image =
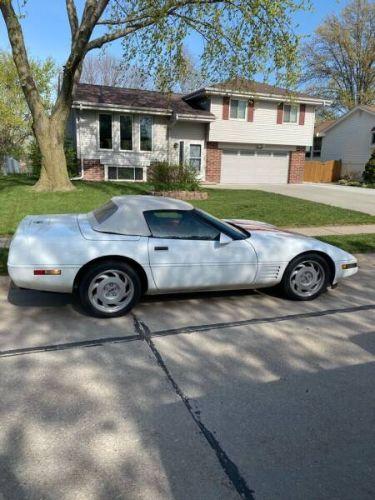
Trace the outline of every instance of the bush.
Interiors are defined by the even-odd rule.
[[[338,184],[348,186],[360,187],[364,185],[363,184],[361,181],[357,180],[351,180],[343,178],[338,181]]]
[[[68,173],[70,177],[78,175],[78,162],[75,149],[71,140],[67,138],[64,143],[64,148],[67,164]],[[29,159],[31,164],[33,176],[39,177],[41,168],[41,155],[39,147],[35,140],[30,143],[29,154]]]
[[[365,169],[362,175],[364,182],[368,183],[369,184],[374,184],[375,182],[375,149],[374,149],[370,158],[366,164]]]
[[[171,165],[166,162],[156,162],[151,165],[148,171],[148,180],[154,187],[156,191],[184,190],[189,191],[196,191],[200,189],[200,181],[198,177],[198,172],[193,168],[188,165]]]

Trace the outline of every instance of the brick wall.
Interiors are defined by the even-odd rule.
[[[88,181],[100,181],[104,180],[104,166],[101,164],[99,159],[83,159],[83,167],[84,173],[83,178]]]
[[[298,146],[295,151],[290,152],[289,168],[288,183],[302,183],[304,178],[305,153],[305,147]]]
[[[221,156],[222,152],[219,148],[217,142],[207,142],[206,151],[206,173],[205,178],[206,182],[220,183],[221,173]]]

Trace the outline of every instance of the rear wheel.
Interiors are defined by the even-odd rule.
[[[139,277],[132,267],[125,263],[108,261],[95,265],[87,271],[83,277],[79,286],[79,294],[81,302],[85,309],[92,315],[98,317],[114,317],[123,315],[130,311],[139,300],[141,295],[141,283]]]
[[[314,299],[324,292],[325,292],[329,283],[329,268],[325,259],[319,255],[313,253],[299,256],[291,261],[284,274],[281,285],[285,294],[291,299],[305,301]]]

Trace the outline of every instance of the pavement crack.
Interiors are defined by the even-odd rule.
[[[208,324],[187,326],[179,328],[162,330],[152,332],[152,337],[157,337],[197,332],[201,332],[227,328],[239,327],[256,324],[261,324],[282,322],[286,321],[334,315],[339,314],[344,314],[371,310],[375,310],[375,304],[365,304],[367,305],[353,306],[345,308],[335,309],[330,309],[319,311],[308,312],[262,318],[250,318],[250,319]]]
[[[198,427],[200,431],[215,454],[224,472],[239,495],[246,500],[254,500],[254,491],[250,489],[245,479],[241,474],[237,466],[230,458],[222,447],[219,441],[201,420],[201,413],[199,409],[194,409],[189,399],[184,393],[176,381],[173,377],[164,360],[154,343],[151,337],[151,332],[149,328],[145,323],[141,321],[133,313],[135,328],[140,337],[146,342],[155,358],[158,365],[162,370],[173,388],[175,393],[182,401],[194,422]]]
[[[95,347],[102,346],[113,343],[123,343],[141,340],[140,335],[131,335],[127,336],[123,336],[92,339],[84,341],[79,341],[66,343],[46,345],[42,346],[29,347],[0,351],[0,357],[7,357],[37,353],[56,351],[59,351],[76,348]]]
[[[261,318],[252,318],[244,320],[198,325],[185,326],[185,327],[155,331],[150,331],[146,324],[141,321],[132,313],[136,335],[97,338],[80,341],[21,348],[12,349],[0,351],[0,358],[21,355],[54,351],[60,351],[68,349],[102,346],[113,343],[124,343],[143,340],[147,338],[168,336],[181,334],[205,332],[213,330],[238,327],[257,324],[261,324],[274,323],[301,319],[359,312],[364,311],[375,310],[375,304],[367,304],[360,306],[355,306],[344,308],[293,314],[273,317]]]

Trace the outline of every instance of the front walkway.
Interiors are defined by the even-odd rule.
[[[306,227],[290,227],[282,228],[288,231],[299,233],[308,236],[315,236],[338,235],[343,235],[366,234],[371,234],[375,233],[375,224],[363,224],[359,225],[354,225],[334,226],[330,225],[326,226]]]
[[[372,215],[375,215],[375,189],[360,188],[356,187],[343,186],[335,184],[325,184],[306,183],[302,184],[251,184],[237,185],[233,184],[223,185],[211,185],[205,187],[225,189],[234,189],[261,190],[316,202],[358,211]]]

